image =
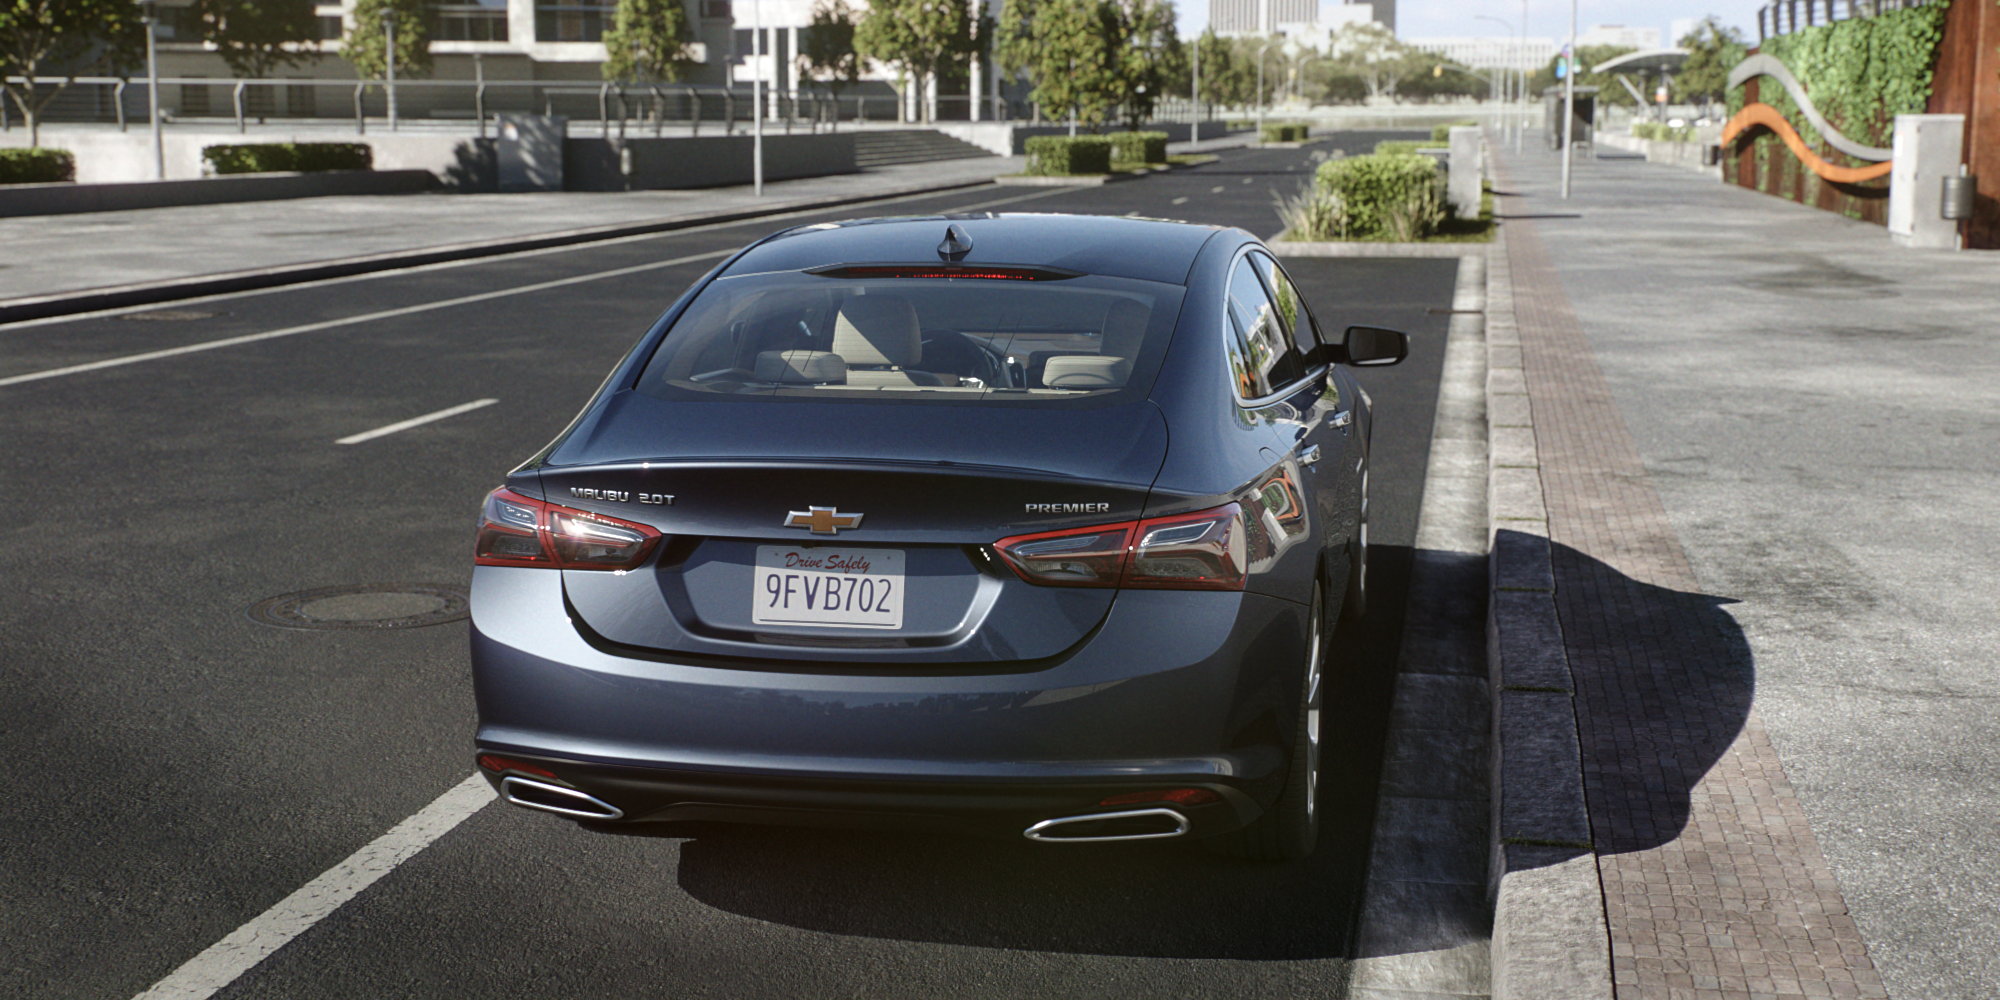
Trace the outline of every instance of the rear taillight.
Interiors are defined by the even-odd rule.
[[[994,550],[1024,581],[1051,586],[1242,590],[1246,581],[1246,530],[1240,507],[1232,503],[1200,512],[1010,537],[995,543]]]
[[[630,569],[645,561],[662,536],[651,526],[539,501],[503,488],[489,493],[482,511],[475,548],[475,563],[481,565],[575,569]]]

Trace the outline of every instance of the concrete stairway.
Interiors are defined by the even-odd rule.
[[[853,133],[857,167],[864,169],[900,164],[962,159],[992,156],[990,151],[931,129],[899,129],[895,130],[866,130]]]

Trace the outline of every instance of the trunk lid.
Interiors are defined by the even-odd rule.
[[[993,556],[989,545],[1006,536],[1138,518],[1166,450],[1166,428],[1157,408],[1145,400],[1084,409],[792,401],[777,405],[730,401],[671,401],[629,392],[615,395],[533,471],[541,495],[551,502],[651,525],[665,535],[657,556],[632,573],[563,570],[572,616],[587,637],[629,654],[780,669],[842,669],[842,664],[916,668],[923,664],[1032,667],[1079,644],[1105,618],[1115,590],[1028,585]]]

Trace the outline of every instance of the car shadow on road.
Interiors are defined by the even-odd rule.
[[[744,827],[697,836],[680,848],[679,885],[691,896],[719,910],[825,933],[1015,950],[1157,958],[1288,960],[1339,958],[1351,952],[1353,916],[1365,872],[1393,675],[1404,622],[1400,596],[1408,587],[1411,549],[1379,544],[1371,547],[1371,613],[1361,625],[1342,628],[1333,647],[1348,654],[1343,670],[1329,672],[1329,705],[1345,705],[1347,725],[1325,729],[1320,845],[1305,862],[1279,865],[1245,862],[1214,855],[1189,842],[1057,846],[1001,839]]]

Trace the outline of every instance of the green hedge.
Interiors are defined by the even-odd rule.
[[[75,171],[74,155],[68,150],[40,147],[0,149],[0,184],[62,182],[74,180]]]
[[[1386,140],[1377,143],[1373,152],[1378,155],[1409,155],[1423,149],[1443,149],[1448,147],[1441,144],[1428,141],[1414,140]]]
[[[1086,135],[1073,137],[1061,136],[1041,136],[1028,138],[1024,145],[1027,161],[1026,174],[1044,176],[1109,173],[1111,166],[1113,144],[1109,137]]]
[[[1268,123],[1263,126],[1260,136],[1262,142],[1303,142],[1309,137],[1309,125],[1302,123]]]
[[[1116,162],[1131,163],[1162,164],[1167,163],[1167,147],[1168,137],[1165,132],[1151,131],[1113,133],[1110,137],[1113,149],[1112,159]]]
[[[1340,229],[1336,238],[1356,240],[1388,240],[1406,243],[1432,236],[1446,216],[1443,174],[1434,158],[1418,154],[1385,155],[1378,154],[1326,161],[1315,174],[1315,192],[1337,202]]]
[[[1476,126],[1479,122],[1468,120],[1462,120],[1433,126],[1431,133],[1431,141],[1435,144],[1448,143],[1450,130],[1455,127]]]
[[[206,146],[202,151],[203,157],[214,174],[280,172],[311,172],[372,169],[372,150],[367,144],[322,142],[318,143],[261,143]]]
[[[1695,137],[1695,129],[1690,126],[1675,128],[1659,122],[1635,122],[1631,127],[1631,134],[1636,138],[1648,140],[1680,142],[1692,142]]]

